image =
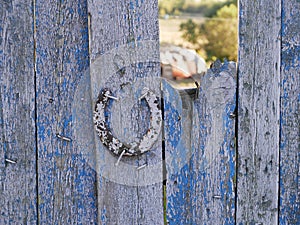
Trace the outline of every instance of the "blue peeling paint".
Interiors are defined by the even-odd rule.
[[[72,138],[71,128],[73,123],[72,115],[69,111],[67,104],[72,102],[77,83],[89,66],[89,60],[87,16],[87,2],[81,0],[73,3],[66,1],[61,2],[62,17],[62,22],[57,24],[56,16],[44,8],[44,2],[36,2],[36,24],[37,28],[36,41],[36,64],[37,90],[36,95],[38,110],[37,125],[37,129],[39,148],[39,180],[40,184],[39,191],[39,217],[40,223],[56,223],[57,219],[53,213],[54,198],[54,194],[57,190],[57,182],[67,182],[59,185],[67,186],[70,190],[72,201],[72,206],[68,205],[67,207],[72,207],[76,215],[68,215],[68,219],[65,223],[85,224],[88,220],[90,224],[97,224],[97,196],[95,187],[96,177],[96,173],[88,164],[78,152],[73,143],[61,140],[56,137],[56,129],[55,125],[59,126],[63,135]],[[49,40],[49,35],[55,35],[58,29],[66,25],[72,25],[75,32],[71,34],[74,39],[69,38],[69,33],[64,34],[66,38],[64,39],[63,48],[55,49],[54,40]],[[64,64],[63,71],[58,74],[54,57],[57,52],[62,55]],[[64,162],[64,159],[69,166],[65,171],[61,171],[61,166],[58,162]],[[63,82],[58,84],[53,75],[57,76],[61,76]],[[50,97],[55,98],[52,104],[47,103]],[[65,174],[69,174],[66,179],[59,177]],[[57,111],[61,114],[59,120],[57,120]],[[47,27],[47,31],[41,30]],[[65,69],[70,67],[70,71]],[[45,70],[49,73],[45,75]],[[56,92],[60,92],[58,97]],[[71,185],[67,184],[70,180]]]
[[[225,107],[222,117],[223,119],[224,140],[217,153],[221,156],[220,162],[209,162],[204,158],[207,147],[208,138],[212,132],[211,128],[213,124],[212,115],[208,114],[205,107],[205,96],[205,90],[201,86],[199,96],[199,100],[194,101],[194,107],[198,110],[199,122],[198,126],[200,137],[193,136],[193,141],[192,149],[195,149],[189,161],[180,169],[176,160],[172,161],[169,166],[176,169],[177,173],[168,176],[168,181],[167,192],[170,192],[167,199],[167,219],[169,224],[205,224],[205,221],[200,222],[200,218],[214,219],[213,210],[206,208],[213,201],[221,201],[221,214],[224,218],[222,219],[224,224],[235,224],[235,186],[234,182],[235,178],[235,159],[236,155],[235,146],[235,119],[229,115],[234,112],[236,106],[235,102],[236,98],[235,94]],[[219,167],[219,176],[220,182],[216,190],[211,190],[210,180],[212,175],[208,172],[207,167],[212,163],[216,163]],[[176,149],[172,151],[182,159],[188,151],[184,145],[180,145],[180,140],[173,146],[175,134],[170,137],[166,135],[169,146]],[[220,71],[229,71],[229,63],[225,62],[224,64],[215,66],[213,76],[216,77],[220,76]],[[176,121],[168,122],[166,118],[166,134],[176,132],[177,128],[175,127]],[[220,194],[220,199],[211,199],[213,193]],[[165,111],[169,110],[166,104]],[[171,113],[176,114],[176,112],[170,110]],[[169,119],[174,115],[168,115]]]
[[[130,10],[134,10],[135,6],[134,7],[134,2],[132,1],[130,1],[129,6]]]
[[[106,225],[107,219],[106,213],[107,213],[105,208],[103,208],[101,214],[101,221],[103,225]]]
[[[294,165],[300,164],[300,159],[299,155],[291,145],[293,142],[297,144],[292,134],[291,130],[299,128],[299,122],[297,125],[297,114],[299,114],[296,105],[296,101],[300,102],[300,96],[295,85],[299,81],[300,65],[299,66],[300,56],[299,35],[300,29],[299,25],[300,21],[299,10],[299,4],[295,3],[293,9],[287,0],[282,2],[281,33],[282,46],[281,55],[281,103],[280,126],[280,178],[279,182],[280,188],[279,224],[300,224],[300,216],[299,189],[297,192],[296,187],[299,187],[299,174],[295,173]],[[294,162],[296,158],[298,158],[298,162]]]

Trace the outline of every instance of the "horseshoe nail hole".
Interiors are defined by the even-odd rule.
[[[16,100],[19,100],[20,95],[21,94],[17,93],[15,95]]]
[[[130,82],[125,82],[127,83],[122,83],[120,86],[122,90],[125,86],[130,85]]]
[[[116,72],[121,76],[125,76],[124,75],[126,72],[126,68],[124,67],[120,69]]]

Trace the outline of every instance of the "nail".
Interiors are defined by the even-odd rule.
[[[103,94],[108,98],[109,98],[113,99],[117,101],[120,100],[118,98],[107,94]]]
[[[237,116],[233,113],[231,113],[230,116],[230,118],[235,118]]]
[[[140,96],[139,100],[141,100],[147,96],[149,90],[148,90],[141,96]]]
[[[213,198],[217,199],[221,199],[221,196],[219,195],[214,195]]]
[[[18,163],[14,161],[9,159],[5,159],[5,161],[9,163],[15,164]]]
[[[230,146],[231,148],[235,148],[235,141],[231,141]]]
[[[137,167],[137,170],[140,170],[146,167],[147,165],[148,164],[144,164],[144,165]]]
[[[56,134],[57,138],[62,139],[62,140],[70,142],[71,140],[71,138],[66,137],[59,134]]]
[[[115,166],[118,166],[121,159],[125,153],[126,152],[124,149],[123,151],[120,155],[116,163],[115,162]]]

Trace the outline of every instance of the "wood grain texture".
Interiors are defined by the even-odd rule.
[[[35,2],[36,37],[36,72],[37,88],[36,92],[37,104],[37,127],[38,149],[38,197],[39,223],[44,224],[97,224],[97,216],[96,172],[84,157],[82,149],[78,148],[73,128],[74,124],[72,109],[76,89],[80,80],[84,75],[89,66],[88,43],[88,18],[86,1],[57,1],[44,0]],[[66,137],[66,139],[58,137]]]
[[[165,107],[166,160],[167,178],[167,217],[169,224],[233,224],[235,216],[235,125],[234,111],[236,106],[236,77],[236,69],[234,63],[226,63],[223,65],[218,61],[213,68],[207,72],[201,80],[199,98],[195,100],[187,95],[183,95],[180,102],[174,93],[164,97],[166,102],[165,105],[173,105],[173,107]]]
[[[112,100],[107,110],[108,124],[114,135],[123,142],[131,143],[140,139],[146,133],[151,118],[147,104],[143,101],[139,101],[143,87],[148,87],[160,99],[160,73],[158,31],[158,6],[157,1],[104,0],[98,1],[88,0],[88,6],[90,22],[89,26],[91,66],[90,71],[92,109],[100,91],[105,88],[109,88],[114,96],[119,98],[119,101]],[[122,157],[118,166],[115,165],[119,157],[113,156],[99,141],[99,136],[95,134],[94,139],[97,153],[95,167],[98,174],[98,211],[100,224],[163,224],[162,162],[161,141],[161,135],[150,152],[138,157]],[[145,165],[140,171],[136,168]]]
[[[300,101],[300,35],[300,2],[296,0],[292,1],[284,0],[282,6],[282,18],[281,33],[282,37],[281,52],[281,111],[280,122],[281,126],[280,153],[280,207],[279,224],[300,224],[300,109],[299,105]]]
[[[263,1],[252,1],[244,0],[239,2],[239,60],[238,73],[239,77],[238,118],[238,154],[237,199],[237,224],[277,224],[278,220],[278,195],[279,167],[279,115],[280,111],[279,106],[280,84],[280,42],[281,8],[281,1],[274,1],[269,4]]]
[[[36,154],[35,119],[34,60],[33,29],[33,20],[32,1],[24,0],[0,1],[0,224],[33,224],[37,223],[37,215],[36,174]]]

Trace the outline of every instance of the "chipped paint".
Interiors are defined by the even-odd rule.
[[[300,162],[300,155],[299,151],[300,141],[300,129],[299,131],[300,123],[299,112],[300,98],[300,75],[300,39],[299,35],[300,31],[300,6],[299,1],[291,0],[292,1],[284,0],[282,4],[281,33],[281,38],[282,42],[281,47],[281,97],[280,126],[280,177],[279,184],[280,182],[279,224],[300,224],[300,172],[299,168]]]
[[[230,116],[234,111],[236,104],[236,83],[235,79],[236,75],[236,67],[234,62],[222,64],[217,62],[201,79],[199,94],[199,99],[194,100],[185,96],[180,97],[185,103],[177,106],[182,116],[181,122],[183,129],[180,135],[182,144],[176,144],[172,151],[173,157],[170,159],[166,158],[167,177],[167,219],[169,224],[210,224],[212,220],[217,224],[232,224],[235,220],[235,145],[230,144],[234,141],[235,131],[235,119]],[[174,135],[167,131],[173,128],[166,127],[166,145],[169,149],[173,144]],[[172,124],[168,123],[169,126],[176,127],[178,122]],[[187,109],[182,106],[190,105]]]
[[[2,1],[0,28],[2,44],[0,62],[1,83],[0,90],[0,187],[1,203],[0,224],[18,223],[113,224],[163,224],[162,211],[161,164],[153,161],[161,160],[159,140],[161,136],[162,117],[159,102],[159,86],[156,81],[141,79],[159,76],[157,9],[157,1],[127,0],[115,2],[105,1],[61,1],[57,4],[51,4],[47,1]],[[169,224],[277,224],[300,224],[299,181],[299,107],[300,99],[299,84],[299,0],[277,0],[268,5],[260,1],[240,0],[239,58],[240,102],[239,115],[234,116],[235,94],[225,84],[234,85],[234,79],[227,75],[232,73],[230,64],[216,64],[202,80],[199,98],[194,101],[181,95],[165,84],[163,88],[164,96],[167,185],[167,216]],[[238,210],[235,206],[236,171],[235,166],[235,121],[238,117],[240,122],[238,186]],[[93,107],[95,107],[96,125],[100,138],[119,157],[117,167],[113,169],[116,157],[109,158],[94,140]],[[116,127],[116,121],[105,119],[118,113],[126,114],[124,126]],[[115,103],[129,94],[133,94],[126,100],[128,112],[118,111]],[[128,146],[122,151],[119,140],[113,136],[114,132],[124,141],[128,136]],[[101,96],[102,100],[97,102],[98,92],[106,86],[111,91]],[[87,3],[90,9],[89,21],[90,36],[87,29]],[[125,149],[128,155],[140,155],[121,159]],[[89,59],[99,67],[89,69]],[[139,130],[146,131],[141,134],[129,136]],[[140,115],[136,115],[139,107],[143,108]],[[136,120],[140,126],[131,126]],[[130,116],[135,119],[128,123]],[[128,169],[129,159],[132,168]]]

